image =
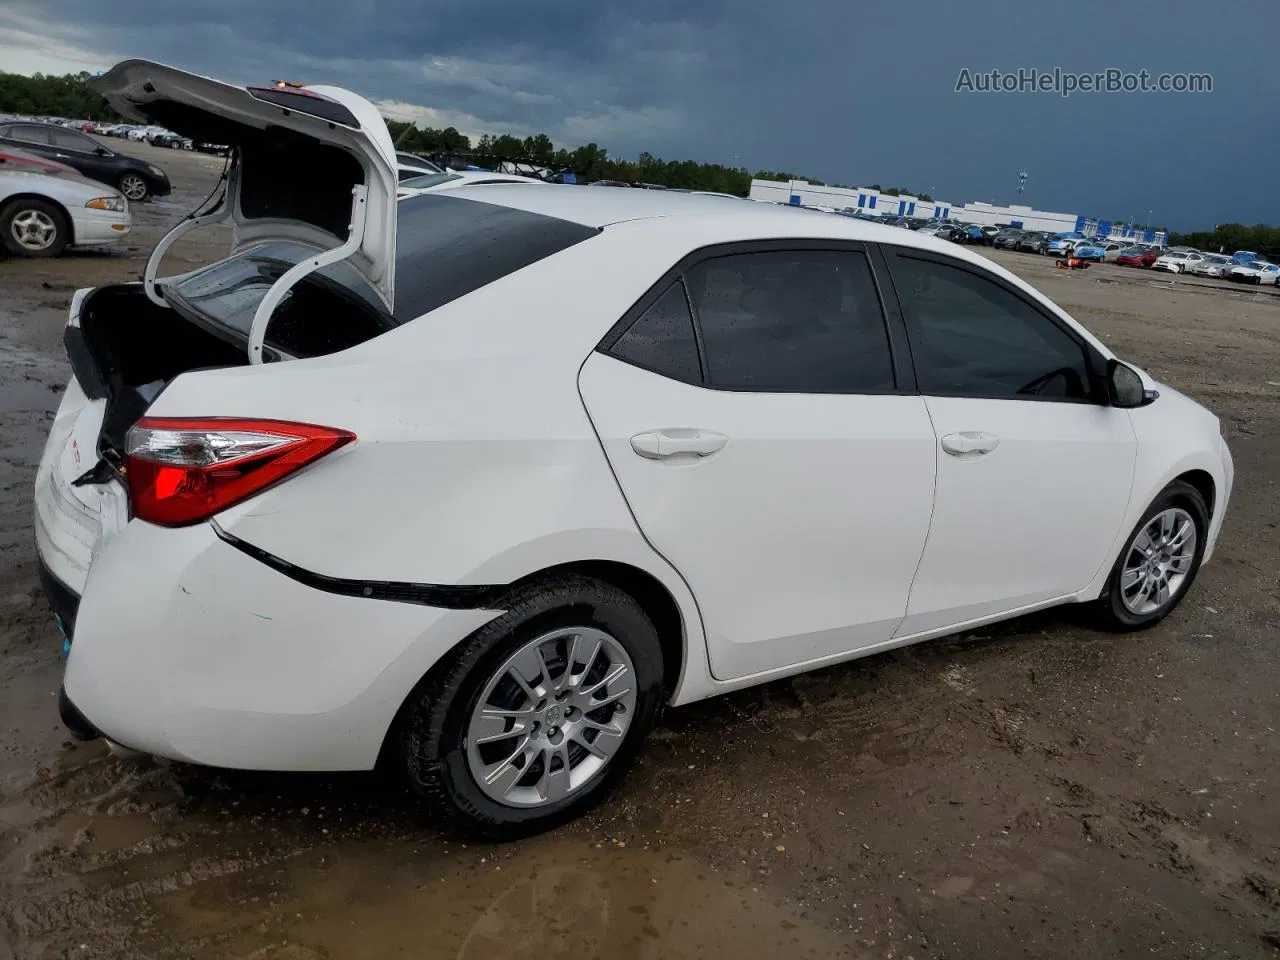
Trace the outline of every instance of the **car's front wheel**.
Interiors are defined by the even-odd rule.
[[[1205,548],[1209,524],[1209,512],[1201,493],[1186,482],[1174,481],[1158,496],[1145,512],[1126,542],[1094,609],[1101,627],[1116,631],[1129,631],[1151,626],[1169,614],[1181,601],[1197,575]]]
[[[516,839],[562,824],[600,801],[631,763],[663,703],[663,654],[657,631],[643,609],[631,596],[610,585],[572,575],[527,588],[509,599],[506,612],[480,629],[416,688],[398,719],[393,746],[411,785],[428,802],[472,832],[492,840]]]
[[[58,255],[71,240],[71,230],[66,215],[55,204],[39,198],[27,197],[14,200],[0,208],[0,243],[10,254],[33,257],[50,257]]]
[[[130,172],[122,175],[117,186],[127,199],[134,202],[139,202],[145,199],[150,192],[147,180],[139,174]]]

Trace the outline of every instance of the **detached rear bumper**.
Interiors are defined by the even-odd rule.
[[[64,649],[69,648],[74,631],[80,601],[80,597],[55,576],[46,564],[41,560],[39,570],[41,586],[64,638]],[[65,688],[59,688],[58,707],[61,720],[76,739],[86,741],[98,739],[103,735],[80,711],[66,694]]]

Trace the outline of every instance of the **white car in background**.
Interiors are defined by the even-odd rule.
[[[0,152],[0,248],[10,255],[32,257],[53,257],[72,245],[83,247],[100,246],[118,241],[130,234],[131,215],[126,198],[112,187],[83,178],[72,168],[4,147]]]
[[[669,191],[579,189],[512,183],[432,190],[397,201],[393,146],[374,104],[336,87],[241,89],[139,60],[90,81],[120,113],[145,123],[154,105],[179,132],[216,111],[231,143],[249,142],[218,206],[239,240],[228,260],[156,280],[165,238],[137,282],[77,292],[65,336],[74,372],[52,425],[35,483],[35,530],[45,589],[67,633],[69,656],[60,706],[68,727],[148,753],[212,766],[285,770],[399,769],[425,802],[487,837],[517,837],[561,823],[599,801],[635,757],[661,709],[1060,604],[1081,603],[1108,629],[1142,629],[1173,611],[1214,549],[1233,485],[1233,463],[1214,414],[1119,359],[1069,315],[1018,277],[960,245],[871,223]],[[300,164],[322,154],[305,195],[286,189]],[[239,199],[279,193],[266,221]],[[272,152],[258,132],[270,124],[290,131]]]
[[[1260,285],[1275,285],[1280,284],[1280,265],[1262,261],[1254,261],[1247,265],[1237,265],[1231,268],[1227,278],[1233,281],[1252,283]]]
[[[1224,278],[1228,276],[1234,263],[1231,258],[1224,255],[1205,253],[1199,262],[1189,265],[1188,272],[1200,276],[1215,278]]]
[[[1205,256],[1197,252],[1169,251],[1159,257],[1152,265],[1152,270],[1162,270],[1177,274],[1189,272],[1198,264],[1202,262]]]
[[[536,178],[507,173],[484,171],[446,171],[401,180],[398,184],[397,193],[399,197],[411,196],[430,191],[452,190],[464,187],[492,184],[505,184],[518,183],[547,185],[545,181]]]

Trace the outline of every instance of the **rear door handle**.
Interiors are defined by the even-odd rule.
[[[942,436],[941,445],[944,451],[953,456],[963,459],[972,459],[982,456],[995,450],[999,443],[999,438],[992,434],[976,431],[963,431]]]
[[[680,457],[696,459],[712,455],[722,449],[728,441],[728,437],[715,432],[695,429],[665,429],[637,434],[631,438],[631,446],[635,453],[647,459],[662,460]]]

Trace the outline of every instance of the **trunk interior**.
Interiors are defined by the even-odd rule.
[[[105,454],[123,454],[126,430],[143,415],[163,387],[181,373],[196,369],[248,365],[246,351],[197,327],[172,309],[160,307],[148,299],[140,284],[104,286],[90,294],[82,307],[79,328],[67,327],[65,344],[77,379],[88,397],[108,400],[100,438],[100,450]]]

